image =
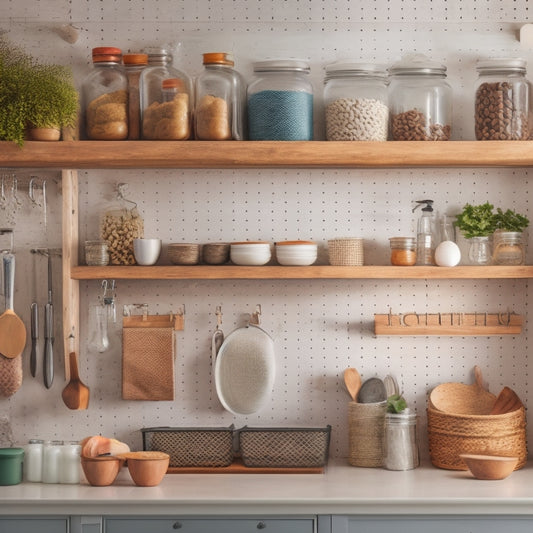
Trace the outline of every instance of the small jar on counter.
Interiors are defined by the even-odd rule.
[[[85,132],[88,139],[93,140],[123,140],[128,138],[128,80],[121,65],[122,53],[119,48],[109,47],[98,47],[92,49],[93,70],[84,81],[82,87],[82,97],[85,114]]]
[[[102,240],[93,240],[89,241],[85,241],[85,261],[88,266],[103,266],[108,265],[109,261],[108,246],[107,242]]]
[[[44,442],[43,455],[42,482],[45,483],[59,483],[61,449],[63,445],[63,441],[54,440]]]
[[[447,141],[451,139],[452,109],[452,90],[446,79],[446,66],[434,62],[419,53],[407,57],[392,66],[389,70],[390,77],[389,96],[391,119],[391,135],[393,141]]]
[[[386,141],[388,137],[389,114],[387,90],[387,75],[384,67],[377,65],[354,63],[337,63],[326,66],[324,94],[326,133],[326,141]]]
[[[393,266],[412,266],[416,264],[417,256],[417,239],[414,237],[393,237],[389,239],[390,243],[391,253],[390,261]]]
[[[43,458],[43,453],[44,441],[39,439],[30,439],[28,443],[24,447],[24,452],[25,452],[23,465],[24,471],[24,479],[29,482],[42,482]]]
[[[68,484],[76,484],[80,482],[80,465],[81,445],[76,442],[69,442],[62,445],[60,449],[59,464],[59,483]]]
[[[269,60],[254,63],[255,80],[248,86],[248,131],[250,140],[304,141],[313,139],[313,88],[309,80],[310,67],[307,62],[296,60]]]
[[[409,409],[405,409],[402,413],[386,413],[385,418],[383,449],[384,454],[383,465],[386,469],[399,471],[415,469],[419,464],[419,458],[417,434],[417,417],[415,413],[411,413]]]
[[[519,58],[511,58],[509,59],[493,59],[481,60],[477,62],[478,79],[475,100],[475,132],[477,140],[528,140],[530,135],[529,112],[529,101],[531,97],[530,85],[526,77],[526,61]]]
[[[128,137],[129,140],[137,140],[141,138],[141,117],[140,94],[140,76],[143,70],[148,65],[148,55],[141,53],[123,54],[123,60],[125,71],[128,81],[128,126],[129,124]]]

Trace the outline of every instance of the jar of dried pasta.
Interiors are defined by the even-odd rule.
[[[123,140],[128,138],[128,80],[121,65],[122,53],[119,48],[111,47],[98,47],[92,49],[93,70],[84,81],[82,87],[82,99],[85,112],[85,133],[88,139],[95,140]]]

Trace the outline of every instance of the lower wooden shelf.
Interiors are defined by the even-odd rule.
[[[264,266],[240,266],[232,265],[210,266],[206,265],[184,266],[75,266],[70,269],[70,278],[76,280],[123,279],[156,280],[169,279],[184,280],[261,279],[506,279],[524,279],[533,278],[533,266],[471,266],[441,267],[423,266],[401,267],[384,265],[346,266],[315,265],[307,267],[270,265]]]

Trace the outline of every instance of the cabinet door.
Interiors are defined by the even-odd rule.
[[[68,533],[68,518],[62,518],[33,517],[35,518],[0,518],[0,533]]]
[[[273,518],[225,518],[215,517],[207,519],[203,518],[199,519],[163,518],[148,518],[141,517],[127,519],[115,518],[106,518],[104,533],[259,533],[314,533],[314,518],[277,519]]]
[[[533,518],[510,516],[496,516],[492,517],[482,516],[457,516],[453,517],[448,516],[432,516],[428,517],[414,516],[366,517],[358,517],[336,516],[332,517],[332,526],[331,533],[460,533],[513,533],[529,533],[533,531]]]

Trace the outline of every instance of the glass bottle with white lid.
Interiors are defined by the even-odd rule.
[[[388,103],[387,74],[384,66],[351,62],[340,62],[326,66],[324,95],[326,133],[326,140],[337,141],[357,140],[364,141],[386,141],[388,137],[389,112]]]
[[[255,79],[248,85],[248,132],[250,140],[313,140],[313,87],[309,80],[310,66],[306,61],[287,59],[261,61],[254,63]]]
[[[475,134],[477,140],[528,140],[530,135],[530,126],[529,122],[531,94],[530,84],[526,78],[526,60],[519,58],[493,58],[478,61],[476,67],[478,74],[475,99]]]
[[[421,54],[414,54],[405,57],[399,62],[389,68],[390,81],[389,88],[389,99],[391,118],[391,139],[397,141],[450,141],[452,128],[452,90],[446,79],[446,66],[433,61]]]

